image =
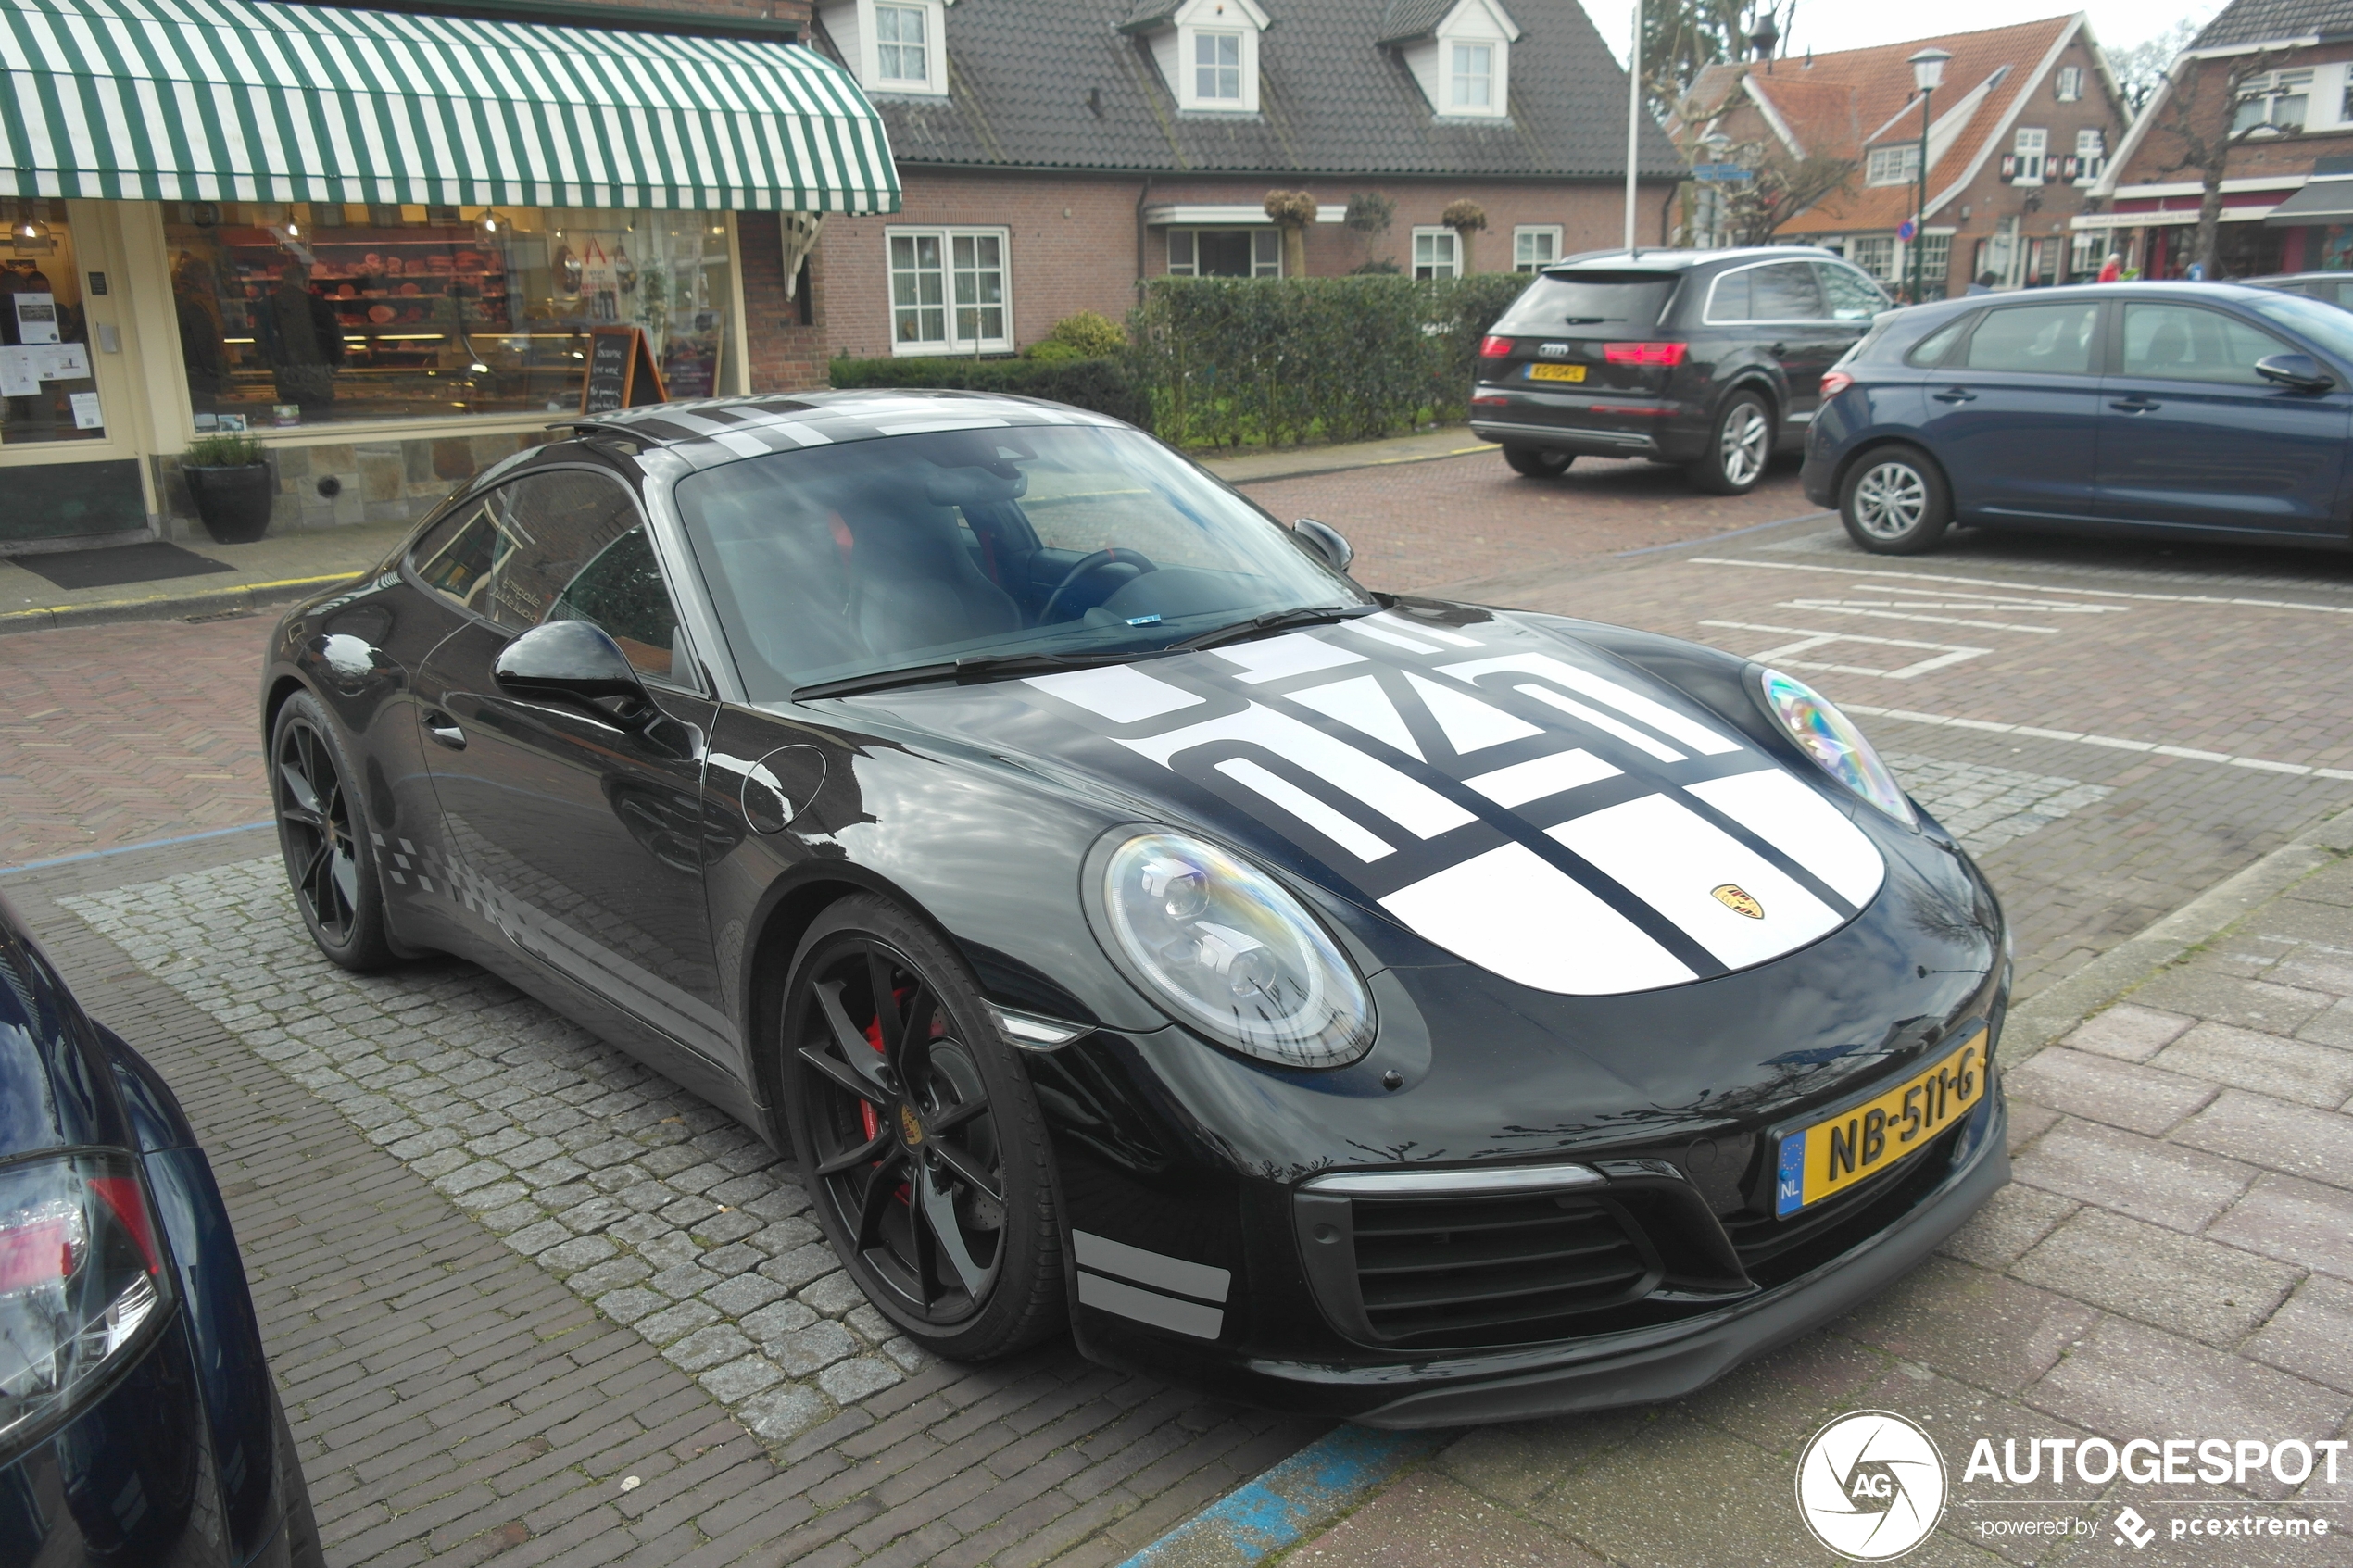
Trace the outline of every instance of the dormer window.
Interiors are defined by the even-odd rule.
[[[1257,114],[1260,35],[1271,19],[1255,0],[1136,0],[1135,12],[1120,30],[1145,41],[1179,111]]]
[[[1202,31],[1194,32],[1195,97],[1205,102],[1239,102],[1242,95],[1241,85],[1242,36],[1237,32]]]
[[[944,44],[945,9],[953,0],[819,0],[818,18],[861,85],[872,94],[946,95],[947,66]]]
[[[1509,49],[1523,32],[1497,0],[1390,0],[1378,41],[1383,46],[1395,48],[1423,91],[1434,114],[1441,118],[1503,119],[1509,113]]]
[[[1459,112],[1485,112],[1492,103],[1494,45],[1487,44],[1453,44],[1452,47],[1452,84],[1451,106]]]

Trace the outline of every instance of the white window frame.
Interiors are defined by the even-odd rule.
[[[860,85],[870,94],[944,97],[948,92],[945,50],[946,11],[952,0],[818,0],[817,14],[843,55]],[[883,43],[880,37],[879,7],[886,4],[902,9],[923,12],[923,78],[885,77],[881,68]]]
[[[1411,229],[1411,275],[1416,278],[1458,278],[1463,276],[1461,236],[1453,230],[1441,225],[1420,225]],[[1431,260],[1426,264],[1423,257],[1425,241],[1430,241]],[[1442,250],[1444,258],[1441,263],[1438,258],[1438,253]],[[1425,264],[1430,267],[1430,271],[1424,272]],[[1437,270],[1441,264],[1445,270],[1441,271]]]
[[[2271,71],[2249,78],[2240,88],[2238,109],[2234,112],[2233,134],[2249,124],[2293,125],[2308,129],[2313,120],[2312,108],[2317,70],[2309,67]],[[2303,115],[2284,119],[2279,114],[2279,105],[2291,99],[2302,99],[2306,106]],[[2250,120],[2244,112],[2250,105],[2260,103],[2261,112]]]
[[[1513,232],[1514,254],[1514,271],[1530,274],[1562,258],[1565,233],[1563,225],[1517,225]],[[1528,243],[1540,240],[1548,242],[1548,254],[1538,258],[1528,254],[1534,246]]]
[[[1186,0],[1162,24],[1147,34],[1156,65],[1180,112],[1221,115],[1254,115],[1259,112],[1260,35],[1270,20],[1255,0]],[[1229,35],[1237,41],[1239,59],[1235,68],[1238,94],[1231,97],[1203,96],[1200,91],[1202,41]]]
[[[1442,119],[1500,119],[1509,117],[1511,47],[1524,33],[1500,0],[1457,0],[1429,32],[1403,44],[1398,53],[1423,93],[1434,117]],[[1458,46],[1489,49],[1489,92],[1485,104],[1456,103],[1456,77],[1454,51]]]
[[[2076,135],[2075,155],[2077,172],[2073,183],[2081,188],[2095,184],[2104,171],[2107,158],[2106,130],[2098,126],[2079,129]]]
[[[2048,130],[2041,127],[2018,127],[2014,132],[2013,150],[2016,169],[2010,183],[2024,186],[2039,186],[2045,182],[2045,171],[2048,157]]]
[[[1865,183],[1869,186],[1894,186],[1913,184],[1918,181],[1919,150],[1918,142],[1908,141],[1871,147],[1867,154]]]
[[[876,0],[873,7],[875,24],[876,82],[883,85],[911,85],[919,91],[927,90],[933,74],[929,69],[932,33],[928,6],[920,3],[907,4],[900,0]],[[904,19],[912,17],[918,32],[912,46],[903,38]],[[911,56],[916,69],[912,75],[891,69],[893,56],[902,66]],[[885,38],[885,20],[889,20],[894,37]]]
[[[1924,232],[1916,243],[1919,249],[1921,279],[1924,284],[1930,282],[1945,282],[1949,278],[1952,244],[1955,236],[1951,231]],[[1908,280],[1910,257],[1903,257],[1904,277]]]
[[[2056,102],[2066,103],[2080,101],[2083,91],[2083,70],[2082,67],[2070,65],[2058,68],[2055,73],[2054,92]]]
[[[1280,231],[1271,226],[1254,226],[1238,229],[1186,227],[1171,227],[1166,232],[1167,272],[1173,276],[1202,276],[1198,270],[1198,237],[1203,232],[1246,232],[1251,235],[1252,250],[1252,278],[1283,277]]]
[[[955,225],[893,225],[886,227],[884,252],[887,326],[894,357],[914,357],[1009,353],[1013,351],[1014,332],[1013,273],[1010,230],[1004,227]],[[925,238],[938,241],[942,339],[900,340],[897,283],[901,270],[895,263],[896,241],[919,241]],[[961,240],[993,240],[998,244],[999,305],[1002,311],[1002,333],[995,336],[967,336],[959,319],[960,308],[954,296],[957,273],[983,270],[957,268],[955,256],[956,241]]]
[[[1883,284],[1897,280],[1898,243],[1893,234],[1849,237],[1843,257],[1856,268],[1876,282]]]
[[[1190,68],[1194,99],[1203,106],[1238,106],[1242,98],[1242,59],[1246,52],[1242,31],[1232,29],[1201,29],[1190,31]],[[1222,57],[1225,45],[1230,45],[1233,57],[1230,65]]]
[[[1481,39],[1456,39],[1448,41],[1448,72],[1449,87],[1447,113],[1482,115],[1493,112],[1496,59],[1501,51],[1500,42]]]

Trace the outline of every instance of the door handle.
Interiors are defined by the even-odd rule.
[[[467,738],[460,727],[447,714],[437,709],[429,709],[422,716],[422,722],[428,734],[438,743],[451,749],[464,749]]]
[[[2161,402],[2150,399],[2140,394],[2131,397],[2111,402],[2110,407],[2120,411],[2136,413],[2153,410],[2162,407]]]
[[[1977,400],[1978,395],[1963,387],[1952,387],[1932,395],[1935,400],[1949,404],[1957,404]]]

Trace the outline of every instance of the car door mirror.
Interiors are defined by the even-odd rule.
[[[2267,380],[2294,390],[2311,393],[2324,392],[2335,386],[2337,382],[2312,356],[2299,353],[2284,353],[2266,357],[2257,362],[2254,368],[2258,374]]]
[[[522,633],[500,652],[493,665],[493,677],[504,691],[520,694],[568,696],[584,701],[620,697],[642,704],[648,700],[643,684],[614,638],[591,621],[569,619],[546,622]]]
[[[1311,545],[1337,571],[1346,572],[1353,558],[1353,548],[1338,530],[1317,520],[1302,518],[1295,521],[1295,531],[1302,540]]]

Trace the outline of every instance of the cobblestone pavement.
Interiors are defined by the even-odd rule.
[[[1805,1534],[1792,1499],[1798,1450],[1825,1420],[1843,1411],[1881,1408],[1919,1421],[1938,1441],[1953,1485],[1940,1533],[1904,1562],[1940,1564],[2342,1564],[2353,1562],[2353,1459],[2284,1484],[2265,1468],[2179,1486],[2040,1477],[2016,1486],[1963,1474],[1978,1438],[2006,1444],[2022,1476],[2029,1439],[2223,1438],[2312,1444],[2353,1438],[2353,815],[2326,827],[2332,861],[2007,1073],[2016,1179],[1933,1260],[1861,1310],[1684,1401],[1656,1409],[1472,1431],[1283,1562],[1288,1568],[1426,1564],[1687,1565],[1829,1561]],[[2266,1534],[2175,1537],[2174,1523],[2252,1518]],[[2128,1505],[2158,1531],[2145,1549],[2127,1545],[2113,1522]],[[2327,1537],[2270,1536],[2272,1517],[2328,1520]],[[2068,1535],[2007,1534],[2063,1523]]]

